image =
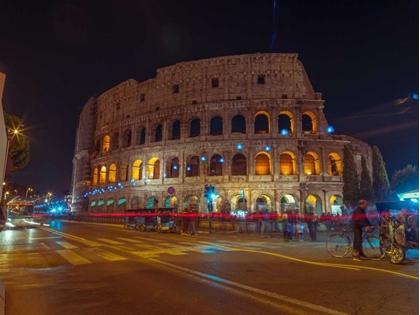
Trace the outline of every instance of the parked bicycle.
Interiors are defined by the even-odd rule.
[[[341,233],[336,233],[332,234],[327,238],[326,243],[326,248],[329,253],[334,257],[341,258],[346,256],[353,251],[353,246],[352,248],[353,240],[353,232],[350,230],[343,229]],[[385,252],[381,245],[379,237],[364,231],[362,238],[362,250],[365,256],[372,260],[380,260],[385,257]]]

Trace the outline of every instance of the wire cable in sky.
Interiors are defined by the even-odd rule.
[[[277,0],[273,0],[273,14],[272,33],[272,39],[270,49],[269,51],[270,53],[274,51],[275,42],[277,33],[279,17],[279,9],[278,5]]]

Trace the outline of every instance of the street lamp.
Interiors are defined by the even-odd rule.
[[[27,199],[28,193],[29,191],[33,191],[33,189],[32,188],[28,188],[26,191],[25,201]]]

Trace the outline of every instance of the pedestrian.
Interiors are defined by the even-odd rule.
[[[297,220],[296,227],[296,231],[298,236],[298,240],[301,241],[305,240],[303,239],[304,229],[304,225],[301,219],[299,217]]]
[[[352,229],[354,234],[353,247],[353,260],[360,261],[368,258],[364,254],[362,250],[362,237],[363,229],[369,232],[372,227],[372,225],[367,218],[366,213],[366,209],[369,203],[365,200],[360,200],[358,206],[354,210],[352,214]]]
[[[306,221],[308,229],[312,243],[317,241],[316,229],[317,223],[316,217],[315,217],[313,212],[311,210],[306,216]]]
[[[182,216],[182,233],[183,235],[187,235],[189,231],[188,232],[189,226],[189,212],[187,207],[183,209]]]

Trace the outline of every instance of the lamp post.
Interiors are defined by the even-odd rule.
[[[28,193],[29,191],[33,191],[33,189],[32,188],[28,188],[26,191],[25,201],[26,199],[27,201]]]

